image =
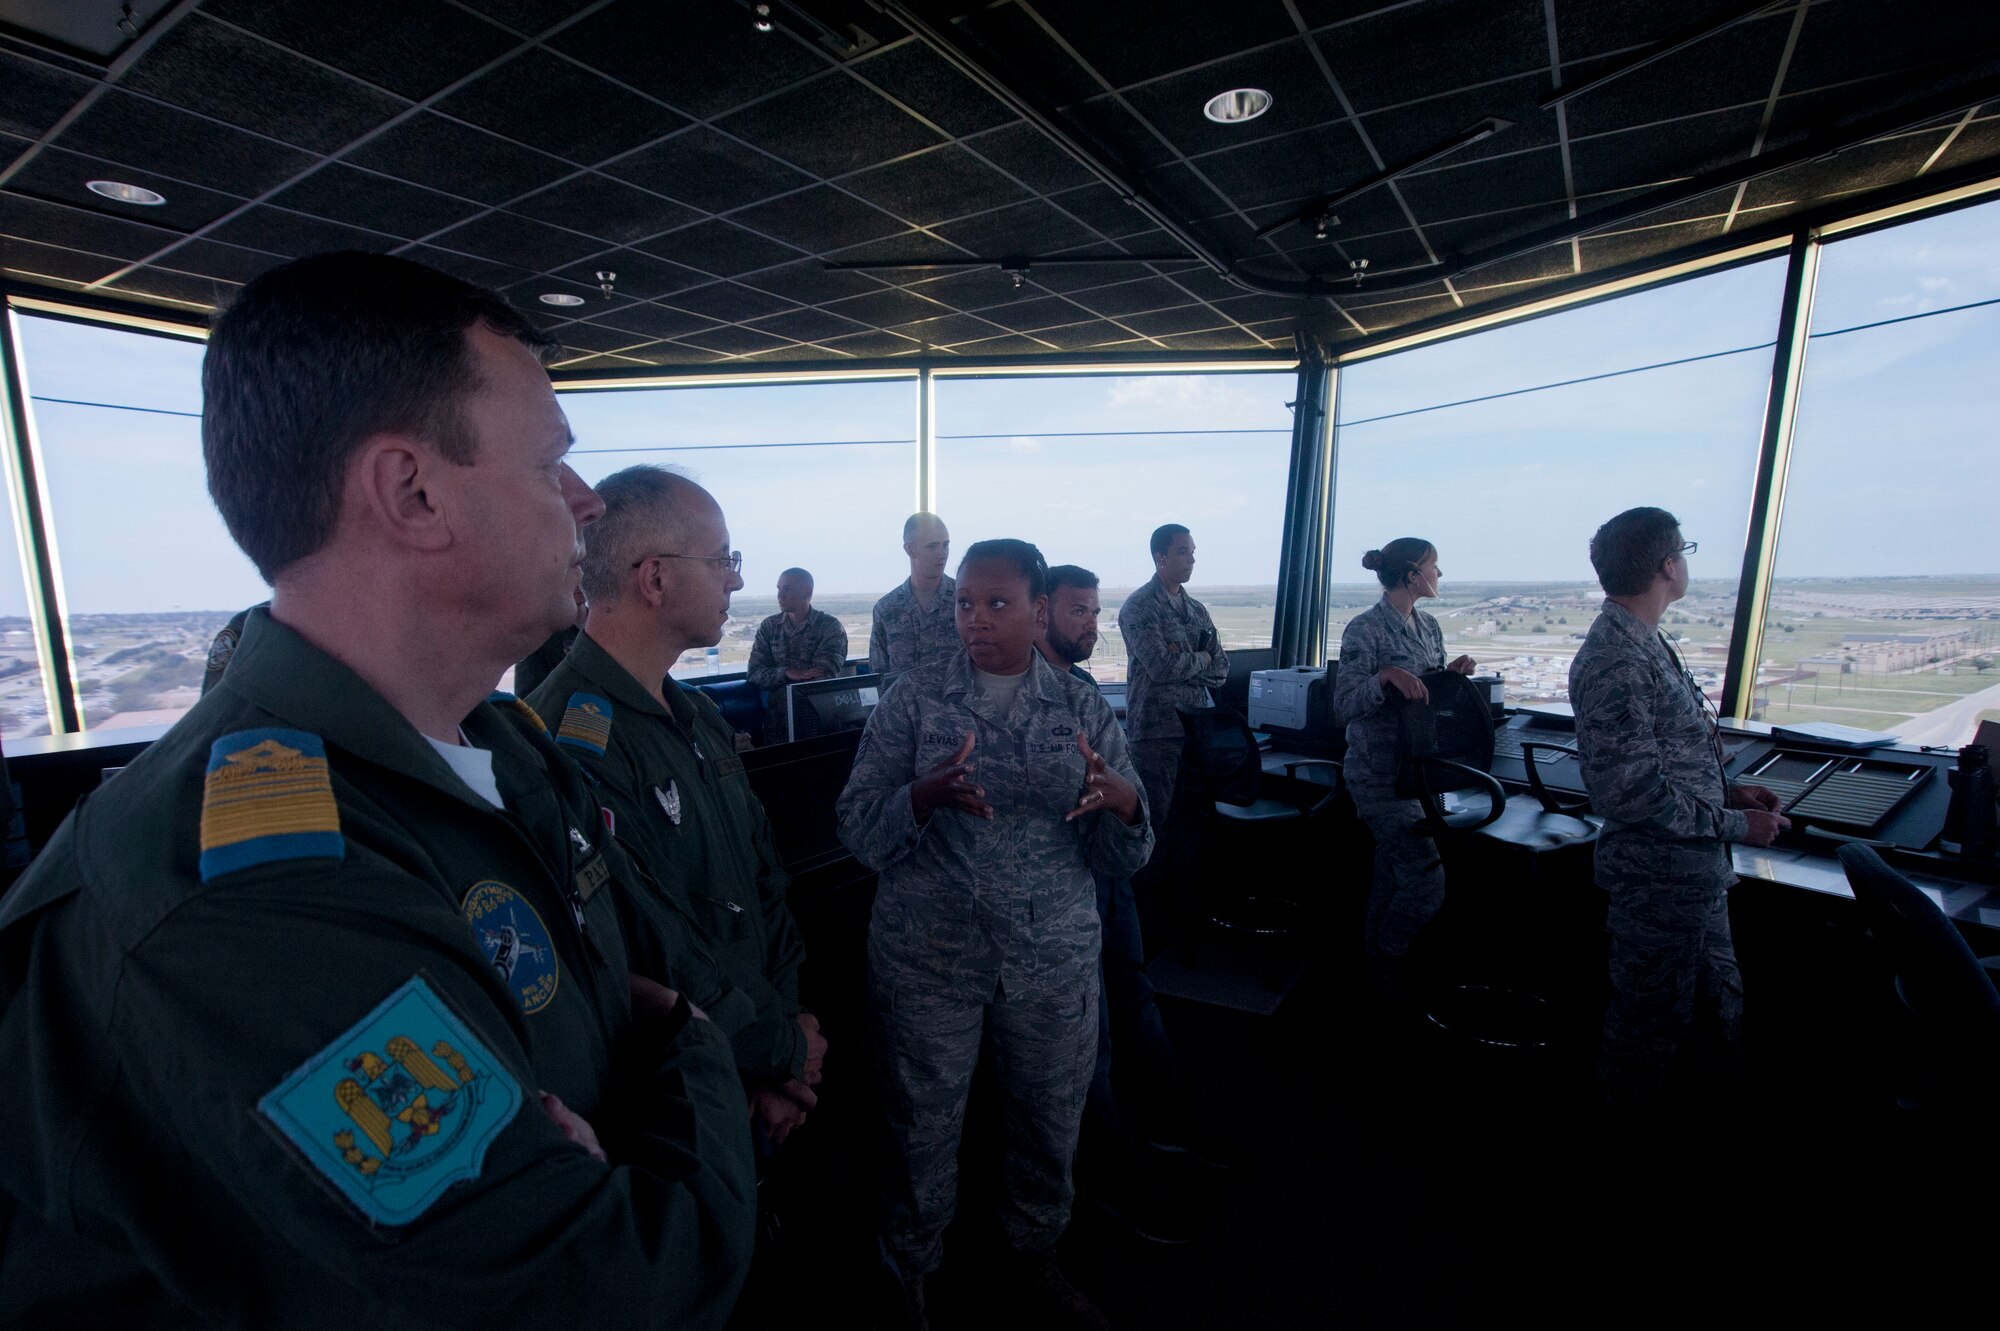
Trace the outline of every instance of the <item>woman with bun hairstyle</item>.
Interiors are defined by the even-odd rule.
[[[1439,911],[1445,892],[1443,869],[1435,842],[1417,829],[1423,816],[1419,802],[1395,796],[1399,727],[1389,699],[1392,692],[1414,702],[1428,699],[1421,675],[1444,668],[1470,675],[1477,663],[1463,655],[1446,665],[1442,632],[1435,617],[1414,608],[1420,599],[1437,596],[1440,573],[1435,546],[1422,538],[1404,537],[1363,555],[1363,567],[1375,573],[1384,589],[1381,601],[1345,625],[1334,692],[1334,710],[1346,724],[1348,750],[1343,773],[1359,813],[1372,831],[1376,846],[1373,879],[1367,905],[1364,940],[1372,982],[1384,996],[1401,997],[1408,949],[1419,930]]]

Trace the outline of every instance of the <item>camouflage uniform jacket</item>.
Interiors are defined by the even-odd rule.
[[[530,700],[565,749],[598,784],[598,795],[614,815],[615,835],[649,873],[665,900],[651,903],[659,912],[691,917],[704,950],[719,969],[716,988],[748,997],[750,1012],[731,1004],[723,1014],[708,1008],[698,982],[694,998],[730,1036],[739,1068],[763,1080],[783,1080],[803,1075],[806,1042],[798,1024],[798,979],[805,949],[786,902],[788,884],[763,805],[752,790],[731,729],[709,699],[668,679],[664,681],[666,709],[586,632]],[[699,964],[681,953],[686,940],[674,935],[651,948],[634,943],[649,963],[687,972]]]
[[[789,669],[821,668],[829,676],[837,675],[846,663],[848,641],[845,629],[836,617],[818,610],[810,610],[804,624],[794,624],[782,611],[761,621],[748,661],[747,674],[751,683],[761,689],[781,693],[792,682],[785,673]]]
[[[1124,601],[1117,618],[1129,660],[1127,730],[1132,740],[1183,738],[1177,707],[1204,708],[1213,705],[1207,689],[1225,684],[1229,667],[1212,619],[1204,606],[1183,589],[1181,609],[1176,610],[1156,575]]]
[[[1600,870],[1680,879],[1711,876],[1720,887],[1735,880],[1725,843],[1742,840],[1748,824],[1744,811],[1727,807],[1727,792],[1714,734],[1693,682],[1668,651],[1657,630],[1608,598],[1571,666],[1569,680],[1583,777],[1595,811],[1607,819],[1596,851]]]
[[[910,579],[879,599],[873,608],[869,650],[870,668],[877,674],[899,673],[949,658],[962,648],[955,625],[956,599],[955,579],[944,575],[929,611],[919,607]]]
[[[1386,703],[1385,687],[1379,679],[1379,671],[1392,665],[1418,676],[1445,666],[1442,630],[1432,615],[1416,609],[1407,623],[1385,595],[1378,603],[1349,621],[1343,629],[1333,699],[1336,716],[1346,724],[1348,748],[1345,771],[1352,777],[1374,778],[1378,784],[1393,782],[1399,748],[1399,732],[1396,714]]]
[[[955,658],[900,677],[870,717],[837,809],[841,839],[862,863],[880,872],[869,939],[872,963],[896,969],[918,968],[962,984],[977,1002],[992,998],[996,985],[1024,998],[1085,984],[1097,966],[1100,937],[1093,870],[1115,877],[1131,875],[1147,861],[1153,843],[1142,791],[1139,821],[1132,827],[1105,811],[1063,822],[1083,792],[1087,764],[1075,745],[1078,731],[1121,777],[1138,785],[1118,724],[1096,688],[1033,656],[1029,674],[1003,715],[992,698],[978,691],[969,655],[961,651]],[[919,826],[911,805],[914,780],[954,755],[969,731],[977,736],[970,761],[995,815],[990,821],[959,810],[942,808]]]
[[[657,1325],[722,1325],[748,1265],[755,1209],[751,1147],[739,1077],[711,1023],[635,1024],[613,887],[631,866],[601,833],[601,813],[581,774],[511,700],[474,707],[461,730],[491,756],[504,811],[473,792],[408,722],[353,672],[259,609],[251,612],[227,676],[161,739],[75,810],[0,907],[0,1059],[14,1074],[0,1105],[0,1212],[12,1212],[0,1254],[0,1325],[129,1325],[300,1326],[624,1323],[643,1308]],[[565,1137],[535,1099],[548,1090],[595,1126],[614,1164],[602,1165]]]

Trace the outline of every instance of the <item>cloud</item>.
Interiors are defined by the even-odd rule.
[[[1038,439],[1022,436],[1018,436],[1008,441],[1007,448],[1013,452],[1023,454],[1040,454],[1043,450],[1043,445]]]

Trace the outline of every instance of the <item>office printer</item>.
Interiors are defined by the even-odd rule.
[[[1250,675],[1246,718],[1253,729],[1266,731],[1287,744],[1339,746],[1343,736],[1332,709],[1332,685],[1337,666],[1301,667],[1256,671]]]

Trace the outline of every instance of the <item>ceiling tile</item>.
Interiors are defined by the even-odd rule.
[[[710,220],[642,242],[639,248],[652,255],[718,276],[732,276],[788,262],[798,257],[798,251],[725,221]]]
[[[473,123],[495,133],[580,164],[592,164],[643,145],[686,126],[687,118],[652,100],[617,85],[571,61],[538,47],[518,54],[437,104],[438,112]]]
[[[107,91],[58,137],[59,146],[225,192],[248,196],[270,190],[314,163],[313,155],[114,90]]]
[[[934,228],[938,233],[977,257],[1044,256],[1096,239],[1082,224],[1064,215],[1043,201],[1032,201]]]
[[[817,309],[799,309],[752,321],[751,326],[759,330],[799,341],[817,341],[849,335],[863,331],[863,327],[850,320]]]
[[[9,189],[100,213],[178,231],[194,231],[242,205],[245,200],[121,165],[49,147],[36,154],[8,184]],[[111,179],[151,189],[167,198],[164,205],[149,206],[123,203],[96,195],[85,187],[89,180]]]
[[[565,347],[581,350],[604,352],[614,352],[656,340],[645,335],[587,322],[574,321],[544,329]]]
[[[1068,300],[1048,295],[1011,304],[988,308],[982,311],[982,317],[1010,329],[1026,332],[1089,320],[1091,312]]]
[[[208,238],[249,248],[294,257],[344,248],[384,253],[397,248],[401,241],[323,219],[265,205],[252,208],[212,229]]]
[[[781,297],[729,282],[723,282],[676,293],[666,299],[675,308],[723,320],[738,321],[761,317],[787,308],[793,303]]]
[[[712,275],[631,249],[622,249],[608,253],[601,253],[566,269],[558,270],[560,275],[581,283],[596,284],[598,271],[613,271],[617,292],[643,300],[650,300],[711,282]]]
[[[1548,69],[1549,52],[1543,0],[1431,0],[1426,4],[1394,7],[1316,37],[1323,54],[1358,112],[1363,113],[1478,84]]]
[[[226,304],[237,289],[237,284],[210,278],[150,268],[141,268],[99,289],[107,295],[139,294],[205,309],[214,309]]]
[[[603,167],[606,173],[710,212],[724,212],[807,185],[812,178],[743,144],[705,127],[695,127]]]
[[[595,235],[617,244],[629,244],[696,221],[703,215],[693,209],[597,174],[578,175],[509,205],[508,210],[551,224]]]
[[[904,223],[826,184],[740,210],[731,216],[744,225],[809,251],[839,248],[895,234],[906,227]]]
[[[1106,262],[1035,267],[1032,271],[1034,282],[1058,294],[1078,293],[1085,290],[1127,282],[1148,273],[1146,265],[1128,262],[1115,263]]]
[[[0,99],[0,130],[16,133],[32,139],[39,137],[50,128],[96,85],[94,80],[51,68],[0,49],[0,86],[7,88],[7,95]]]
[[[1325,122],[1345,119],[1345,113],[1303,39],[1282,43],[1127,90],[1125,96],[1131,107],[1186,155],[1235,147],[1248,141],[1311,129]],[[1254,121],[1218,125],[1203,114],[1207,101],[1219,93],[1243,87],[1259,88],[1273,95],[1269,109]]]
[[[63,206],[0,190],[0,233],[46,244],[82,250],[124,260],[139,260],[181,239],[178,232],[101,215],[84,208]]]
[[[1079,304],[1099,314],[1113,317],[1132,312],[1167,308],[1188,303],[1190,297],[1175,284],[1162,277],[1150,276],[1108,286],[1077,292],[1072,298]]]
[[[951,349],[956,354],[970,356],[1025,355],[1045,354],[1052,349],[1038,340],[1022,334],[1004,333],[993,337],[956,345]]]
[[[707,118],[826,69],[829,60],[783,37],[754,31],[744,10],[735,4],[660,4],[655,0],[620,0],[551,38],[552,46],[693,116]]]
[[[900,264],[959,261],[967,257],[962,249],[926,232],[911,230],[831,251],[824,257],[838,262],[892,262]],[[882,269],[877,275],[885,281],[900,284],[919,279],[927,271],[915,268]]]
[[[590,4],[594,0],[462,0],[465,4],[495,22],[522,36],[536,36]]]
[[[1170,334],[1201,331],[1228,326],[1231,321],[1206,304],[1193,304],[1171,309],[1120,315],[1119,322],[1138,333],[1155,337]]]
[[[1560,150],[1552,147],[1499,159],[1472,162],[1401,179],[1398,186],[1420,223],[1505,210],[1566,199],[1566,187]]]
[[[1281,5],[1272,3],[1218,5],[1209,0],[1150,0],[1141,21],[1119,6],[1102,4],[1071,4],[1046,13],[1059,33],[1110,83],[1122,86],[1212,60],[1218,53],[1273,42],[1292,36],[1295,30]]]
[[[637,303],[633,294],[617,291],[607,297],[601,290],[600,285],[587,274],[580,280],[536,272],[499,289],[505,297],[536,318],[554,321],[570,321],[588,318],[595,314],[610,313]],[[541,298],[549,293],[574,296],[583,301],[581,306],[552,306]]]
[[[1599,56],[1617,52],[1636,54],[1639,49],[1696,30],[1742,8],[1738,0],[1682,0],[1672,5],[1661,5],[1649,0],[1552,0],[1560,48],[1565,63],[1587,56]]]
[[[860,60],[851,66],[854,72],[953,136],[964,136],[1014,121],[1014,113],[955,70],[921,41],[911,40]]]
[[[780,293],[802,302],[816,304],[884,289],[880,281],[863,273],[826,269],[820,260],[813,259],[756,272],[741,278],[744,283],[768,291]]]
[[[160,261],[162,267],[189,274],[220,279],[239,284],[248,282],[265,271],[287,262],[287,258],[198,238],[181,245]]]
[[[776,349],[790,345],[787,339],[745,328],[730,326],[721,326],[706,331],[694,333],[675,339],[683,344],[727,354],[739,354]]]
[[[1727,161],[1747,157],[1761,121],[1761,110],[1755,107],[1646,126],[1622,132],[1575,139],[1570,148],[1576,188],[1580,195],[1660,184]]]
[[[1203,332],[1164,335],[1156,339],[1171,350],[1264,350],[1264,341],[1246,331],[1231,329],[1216,329]]]
[[[1379,173],[1352,127],[1344,124],[1204,156],[1197,164],[1201,172],[1235,206],[1243,209],[1299,198],[1336,194]]]
[[[604,251],[606,247],[601,240],[561,230],[502,211],[484,214],[431,239],[438,246],[491,259],[532,271],[547,271]]]
[[[95,282],[124,266],[124,261],[108,257],[22,239],[0,233],[0,269],[17,275],[84,284]]]
[[[1466,132],[1491,117],[1513,121],[1511,127],[1450,153],[1440,163],[1454,164],[1558,143],[1559,135],[1555,110],[1539,110],[1536,103],[1551,87],[1543,73],[1435,97],[1361,117],[1361,126],[1386,164],[1392,167],[1416,160],[1461,137]]]
[[[424,245],[415,245],[400,251],[401,256],[428,265],[472,283],[498,291],[510,288],[534,276],[524,270],[511,266]]]
[[[118,85],[322,154],[335,151],[406,108],[410,103],[195,12],[167,30]]]
[[[496,205],[537,190],[574,170],[560,160],[520,146],[476,128],[425,111],[397,125],[346,155],[353,163],[413,182]]]
[[[1024,282],[1017,287],[1014,274],[989,266],[960,271],[918,282],[904,284],[912,291],[961,310],[974,311],[994,306],[1015,304],[1042,293],[1040,288]]]
[[[976,136],[965,145],[1032,189],[1046,193],[1091,183],[1094,179],[1092,173],[1039,131],[1024,123],[1018,123]]]
[[[654,338],[668,338],[712,326],[715,321],[707,317],[665,307],[649,301],[590,316],[590,322]]]
[[[518,45],[518,39],[492,24],[441,0],[342,0],[336,4],[274,4],[266,0],[205,0],[202,12],[247,29],[372,84],[411,99],[426,98]]]
[[[1033,337],[1067,351],[1082,350],[1133,339],[1133,333],[1113,323],[1101,319],[1034,331]]]
[[[939,143],[940,136],[844,72],[833,72],[814,81],[765,100],[716,121],[718,128],[822,177],[837,176]]]
[[[330,162],[273,196],[271,204],[375,231],[415,239],[456,224],[480,210],[481,205],[338,162]]]
[[[927,225],[994,209],[1029,197],[1026,191],[959,146],[946,146],[855,174],[842,182],[845,188],[912,224]]]
[[[821,345],[859,357],[882,357],[908,354],[920,350],[919,343],[879,330],[824,341]]]
[[[895,326],[887,330],[929,346],[944,346],[996,336],[1007,330],[980,318],[965,314],[948,314],[924,320]]]
[[[1142,210],[1130,204],[1106,185],[1094,184],[1052,195],[1049,201],[1107,239],[1118,239],[1156,230],[1154,224]]]
[[[828,304],[823,307],[828,311],[870,326],[880,328],[951,313],[947,307],[902,290],[885,290]]]
[[[1577,97],[1565,106],[1571,135],[1583,137],[1714,111],[1754,107],[1760,111],[1769,94],[1789,32],[1790,10],[1781,16],[1750,21],[1626,75],[1599,93]]]
[[[1722,223],[1717,220],[1704,220],[1599,236],[1587,236],[1580,241],[1584,270],[1591,272],[1649,259],[1679,247],[1713,239],[1722,235]]]

